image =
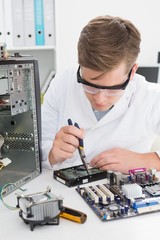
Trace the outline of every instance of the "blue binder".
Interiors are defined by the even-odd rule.
[[[45,44],[44,37],[44,22],[43,5],[43,0],[34,0],[34,4],[35,16],[35,25],[36,45],[43,45]]]

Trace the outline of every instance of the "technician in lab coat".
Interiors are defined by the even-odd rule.
[[[100,16],[90,21],[83,29],[80,35],[78,46],[78,59],[79,67],[66,70],[64,73],[56,75],[44,97],[44,102],[42,106],[42,145],[43,161],[49,163],[55,170],[81,164],[77,149],[79,145],[79,138],[84,139],[84,148],[88,163],[93,167],[97,167],[103,170],[111,170],[126,173],[131,169],[140,167],[153,168],[160,170],[160,160],[159,156],[160,152],[150,152],[150,149],[156,136],[160,134],[160,85],[147,82],[143,76],[135,74],[138,67],[136,60],[140,51],[140,43],[141,39],[139,31],[136,28],[130,21],[118,17],[106,16]],[[68,119],[79,124],[80,129],[74,126],[68,126]]]

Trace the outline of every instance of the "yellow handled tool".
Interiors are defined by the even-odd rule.
[[[76,210],[63,206],[63,208],[60,214],[60,217],[62,217],[70,220],[76,222],[81,223],[81,224],[85,222],[87,218],[87,215],[84,213],[77,210]]]

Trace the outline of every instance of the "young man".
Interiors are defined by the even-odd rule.
[[[78,46],[78,61],[79,65],[78,69],[70,69],[59,75],[58,73],[52,82],[45,96],[42,108],[42,140],[43,160],[48,162],[52,165],[54,169],[64,168],[81,164],[81,161],[77,149],[79,145],[79,138],[84,139],[84,148],[88,163],[93,167],[97,167],[103,170],[111,170],[126,173],[131,169],[140,167],[153,168],[160,170],[160,159],[158,153],[149,152],[156,135],[160,134],[160,85],[147,82],[145,78],[135,73],[138,67],[136,60],[140,51],[140,33],[130,21],[118,17],[106,16],[100,16],[90,21],[83,29],[80,35]],[[67,123],[68,119],[72,119],[73,123],[77,122],[81,128],[80,129]]]

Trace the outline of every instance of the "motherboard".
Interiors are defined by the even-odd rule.
[[[158,178],[156,169],[151,169],[147,172],[145,168],[139,168],[130,170],[128,175],[125,175],[119,172],[107,171],[107,176],[106,183],[102,184],[97,184],[86,186],[77,186],[76,190],[84,200],[102,221],[108,221],[122,219],[150,213],[160,211],[160,183]]]

